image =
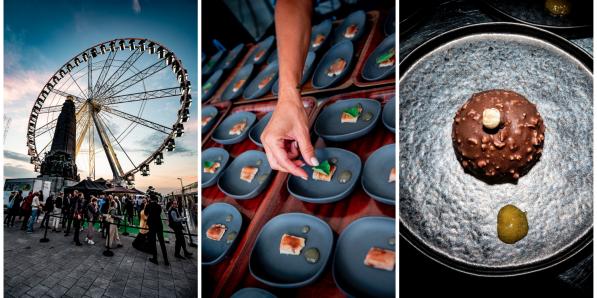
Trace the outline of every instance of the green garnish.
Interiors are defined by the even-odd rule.
[[[207,63],[206,66],[207,68],[211,68],[216,62],[214,59],[210,59]]]
[[[354,106],[350,108],[343,111],[343,112],[348,114],[352,116],[353,117],[357,117],[361,114],[362,110],[362,108],[360,104],[356,105],[358,106]]]
[[[395,54],[395,50],[396,49],[392,48],[386,53],[381,55],[377,58],[376,63],[380,64],[381,63],[388,60],[394,56]]]
[[[329,175],[331,171],[331,167],[330,163],[326,160],[322,162],[317,166],[312,168],[313,171],[321,173],[327,175]]]
[[[210,82],[206,83],[206,84],[202,86],[202,90],[204,91],[208,90],[212,87],[212,83]]]
[[[208,161],[204,161],[204,168],[211,168],[215,163],[216,162]]]

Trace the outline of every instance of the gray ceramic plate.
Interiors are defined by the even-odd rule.
[[[219,126],[215,130],[212,135],[212,139],[217,142],[221,144],[227,145],[234,144],[238,143],[242,141],[246,138],[251,127],[257,119],[254,113],[248,112],[238,112],[229,116],[221,122]],[[247,125],[240,135],[230,135],[229,132],[232,127],[244,119],[246,119]]]
[[[239,97],[243,92],[246,87],[249,83],[254,69],[254,64],[247,64],[241,68],[237,74],[234,78],[229,84],[226,88],[222,96],[222,101],[230,101],[235,99]],[[245,81],[241,87],[236,91],[233,90],[236,83],[244,78]]]
[[[235,67],[239,59],[242,57],[241,52],[244,50],[245,46],[242,42],[234,48],[229,52],[225,59],[220,62],[219,69],[226,70],[231,69]]]
[[[286,288],[292,288],[301,287],[311,283],[317,279],[324,270],[331,254],[334,240],[333,233],[328,224],[314,216],[301,213],[286,213],[274,217],[264,225],[259,234],[251,253],[249,267],[251,274],[258,280],[270,286]],[[284,233],[305,238],[305,246],[302,250],[300,255],[290,255],[280,254],[279,249],[281,239]],[[304,252],[310,248],[317,248],[321,256],[315,264],[305,261]],[[303,233],[303,227],[309,226],[308,233]]]
[[[316,67],[312,80],[312,84],[315,89],[321,89],[329,87],[339,82],[349,71],[352,65],[352,60],[354,53],[354,48],[352,42],[348,41],[344,41],[333,46],[323,57]],[[338,75],[333,77],[328,76],[327,71],[329,68],[339,57],[346,61],[346,65],[342,72]]]
[[[365,80],[372,81],[380,80],[386,78],[391,75],[395,73],[395,61],[394,65],[385,67],[380,67],[377,60],[380,56],[395,48],[395,34],[392,34],[384,39],[370,55],[367,59],[361,73],[361,75]],[[397,55],[396,50],[394,55],[395,59]]]
[[[311,41],[309,50],[312,51],[317,51],[320,49],[328,42],[332,27],[332,23],[330,19],[326,19],[328,20],[325,20],[319,24],[312,27],[311,36]],[[321,34],[325,36],[325,38],[322,43],[315,47],[313,45],[315,38],[315,37],[320,34]]]
[[[287,188],[290,194],[300,200],[313,203],[329,203],[341,200],[350,194],[353,190],[359,178],[361,171],[361,160],[357,155],[349,151],[338,148],[320,148],[315,151],[316,156],[320,162],[328,160],[336,159],[336,170],[330,182],[314,180],[312,178],[313,171],[311,166],[306,165],[302,168],[307,172],[309,179],[305,180],[299,177],[290,175],[287,182]],[[339,178],[344,171],[348,171],[352,174],[347,183],[340,183]]]
[[[405,229],[401,234],[420,250],[436,260],[458,270],[481,275],[516,275],[543,269],[565,260],[592,240],[593,212],[593,141],[589,136],[593,134],[593,91],[592,58],[583,51],[557,35],[529,26],[506,23],[491,23],[464,27],[436,37],[407,56],[401,64],[400,95],[400,172],[400,220]],[[474,93],[497,88],[515,91],[535,103],[546,125],[544,150],[540,161],[515,184],[487,184],[464,172],[456,159],[451,138],[453,119],[456,112]],[[513,204],[527,213],[529,227],[528,235],[513,245],[503,243],[497,238],[496,225],[498,211],[506,204]]]
[[[249,133],[249,138],[257,145],[263,148],[263,144],[261,143],[261,139],[260,137],[272,116],[273,112],[269,112],[261,118],[256,125],[252,127]]]
[[[210,106],[206,106],[201,108],[201,110],[202,118],[208,116],[212,116],[212,119],[204,126],[202,126],[202,134],[206,133],[210,130],[217,120],[218,111],[216,107]]]
[[[381,105],[379,101],[370,99],[360,98],[339,100],[328,106],[319,114],[315,123],[314,130],[319,136],[327,140],[339,142],[352,140],[363,136],[370,132],[375,126],[380,115],[381,111]],[[345,110],[357,105],[361,104],[363,110],[356,123],[341,123],[341,115]],[[365,113],[372,113],[371,119],[367,121],[363,120]]]
[[[223,260],[223,259],[230,250],[240,233],[242,226],[242,217],[239,211],[232,205],[225,203],[213,203],[202,211],[201,220],[202,218],[202,265],[213,265],[218,263]],[[221,224],[226,226],[227,230],[220,241],[210,240],[206,235],[207,230],[214,224]],[[233,232],[237,233],[236,237],[232,238],[232,242],[227,239]],[[232,216],[231,221],[227,221],[230,215]]]
[[[202,151],[201,160],[201,168],[202,188],[210,187],[216,183],[219,177],[223,172],[226,167],[229,160],[229,155],[227,151],[222,148],[214,147]],[[205,161],[216,162],[220,162],[220,166],[215,173],[205,173],[203,170],[203,164]]]
[[[266,188],[270,181],[272,176],[272,170],[269,164],[266,156],[264,152],[254,150],[250,150],[244,152],[232,161],[218,180],[218,188],[228,196],[238,200],[250,199],[255,197],[261,193]],[[240,179],[240,174],[243,167],[250,166],[257,167],[258,171],[251,183],[245,181]]]
[[[276,298],[276,296],[265,290],[258,288],[243,288],[232,295],[231,298]]]
[[[364,260],[370,248],[373,247],[395,251],[396,249],[395,245],[390,244],[392,239],[396,242],[395,235],[395,220],[388,217],[363,217],[353,222],[346,227],[341,234],[338,239],[335,251],[332,271],[334,280],[339,288],[345,293],[351,297],[376,297],[381,298],[388,297],[395,297],[395,281],[396,267],[393,272],[374,268],[364,265]]]
[[[207,63],[205,63],[202,67],[202,75],[207,76],[213,73],[217,68],[219,62],[225,52],[226,51],[219,51],[219,52],[215,54],[211,57],[210,58]]]
[[[334,36],[334,43],[338,43],[344,41],[351,41],[356,42],[364,33],[366,29],[366,13],[361,10],[354,12],[347,16],[339,27],[335,29]],[[353,24],[355,24],[358,28],[358,29],[354,37],[350,38],[345,37],[344,34],[347,28]]]
[[[382,113],[382,121],[385,127],[389,129],[390,131],[395,132],[395,106],[396,108],[395,95],[392,99],[385,104]]]
[[[300,82],[301,86],[308,80],[314,68],[314,62],[316,57],[316,53],[309,51],[304,65],[302,77]],[[278,93],[278,80],[276,80],[272,87],[272,93],[275,95],[279,94]]]
[[[223,71],[221,70],[217,70],[219,71],[214,72],[208,80],[202,86],[202,102],[209,99],[217,89],[219,85],[222,78]],[[209,88],[204,91],[203,88],[209,86],[206,84],[212,84]]]
[[[361,179],[361,183],[366,193],[374,199],[382,203],[394,205],[395,203],[395,196],[396,182],[389,183],[388,180],[391,169],[395,167],[395,161],[396,153],[395,144],[389,144],[380,148],[370,155],[363,168],[363,173]]]
[[[245,64],[253,64],[257,65],[261,64],[266,61],[272,48],[274,44],[275,39],[273,35],[272,35],[260,42],[251,53],[247,60],[246,60]],[[255,60],[255,56],[262,51],[266,52],[257,60]]]
[[[250,83],[244,90],[243,97],[247,99],[253,99],[258,98],[266,94],[270,90],[273,83],[277,80],[278,74],[278,65],[277,61],[267,65]],[[262,88],[258,88],[261,81],[270,76],[273,78]]]

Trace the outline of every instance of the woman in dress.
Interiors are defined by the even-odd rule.
[[[153,245],[149,245],[148,241],[147,232],[148,234],[147,216],[145,208],[148,204],[144,198],[140,206],[141,207],[140,216],[139,232],[133,242],[133,247],[143,252],[151,254],[153,253]]]

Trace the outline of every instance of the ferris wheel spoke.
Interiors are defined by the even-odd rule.
[[[164,63],[165,59],[161,59],[150,66],[132,75],[131,76],[115,85],[104,93],[103,93],[101,97],[104,98],[113,96],[123,91],[141,81],[155,74],[169,66]]]
[[[81,126],[77,125],[77,129],[76,145],[75,156],[77,156],[79,152],[86,135],[88,132],[91,125],[91,117],[90,117],[87,112],[86,114],[82,120],[83,121],[79,121],[83,124],[79,125]]]
[[[162,125],[140,117],[133,115],[127,113],[116,109],[105,106],[102,110],[114,115],[123,118],[127,120],[144,126],[169,135],[172,130],[171,128]]]
[[[98,87],[97,95],[100,96],[102,95],[113,86],[114,86],[119,79],[127,72],[140,57],[143,53],[137,48],[133,52],[116,70],[108,79],[105,83]]]
[[[103,85],[105,79],[114,60],[114,57],[116,53],[116,51],[110,51],[103,65],[95,85],[93,89],[93,94],[95,94],[99,91],[99,87]]]
[[[86,93],[84,92],[80,86],[77,81],[73,76],[71,72],[68,72],[69,75],[74,82],[75,84],[81,92],[81,95],[84,96],[85,96]],[[69,94],[68,94],[66,95],[71,95]]]
[[[93,77],[92,58],[94,56],[90,55],[89,54],[87,62],[88,64],[88,70],[87,75],[88,79],[87,98],[91,98],[92,97],[93,81]]]
[[[36,129],[35,134],[35,136],[36,138],[50,131],[55,128],[57,122],[57,118],[56,118],[40,127]]]
[[[98,114],[100,116],[99,119],[103,124],[116,143],[118,145],[125,155],[134,168],[137,166],[135,164],[128,154],[124,148],[120,143],[116,137],[114,135],[108,125],[104,124],[107,122],[103,120],[102,121],[102,116],[104,115]]]
[[[105,129],[99,117],[99,113],[92,112],[91,115],[93,119],[96,128],[98,132],[98,135],[107,158],[114,177],[122,177],[123,173],[124,173],[121,166],[117,156],[110,141]]]
[[[66,97],[71,96],[77,101],[81,103],[85,101],[86,100],[78,96],[76,96],[72,94],[55,88],[51,92],[62,96],[66,98]],[[77,82],[75,81],[74,81],[75,83]]]
[[[133,102],[145,100],[164,98],[170,97],[177,96],[182,94],[179,87],[171,87],[173,88],[168,88],[135,93],[120,95],[108,98],[104,102],[105,105],[109,105],[116,104]]]

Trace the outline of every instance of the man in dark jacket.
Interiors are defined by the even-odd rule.
[[[74,237],[74,241],[77,246],[81,246],[82,245],[79,239],[79,234],[81,229],[81,225],[84,217],[84,206],[85,202],[84,201],[83,194],[81,193],[80,192],[74,200],[73,207],[73,221]]]
[[[66,226],[65,233],[65,237],[69,236],[73,220],[74,204],[79,194],[78,191],[74,191],[74,193],[73,194],[69,194],[67,198],[63,201],[64,209],[63,207],[64,220],[63,224]],[[63,229],[65,228],[63,225]]]
[[[60,222],[62,214],[63,200],[63,193],[61,192],[55,197],[54,204],[54,209],[53,214],[52,212],[53,218],[49,221],[51,222],[50,226],[52,227],[52,231],[55,232],[60,232],[59,227]]]
[[[152,194],[150,197],[150,202],[145,211],[148,217],[147,219],[147,223],[149,230],[148,235],[149,241],[153,246],[153,258],[148,259],[157,266],[158,262],[157,257],[156,236],[158,238],[162,252],[165,264],[167,266],[169,265],[166,248],[163,235],[163,227],[161,218],[162,210],[161,206],[157,203],[158,197]]]
[[[125,203],[126,208],[126,212],[129,224],[131,225],[135,224],[133,223],[134,209],[134,204],[132,198],[131,198],[127,196],[126,199],[126,205]]]
[[[44,204],[42,209],[45,213],[44,217],[40,225],[40,229],[50,224],[49,223],[50,217],[53,212],[54,208],[54,194],[52,193],[46,200]]]
[[[188,252],[186,246],[185,239],[183,231],[183,224],[186,220],[186,218],[182,217],[179,212],[177,200],[174,200],[171,207],[168,211],[168,217],[169,225],[175,233],[175,239],[176,237],[175,246],[175,257],[183,259],[186,257],[190,257],[193,253]],[[185,257],[181,256],[180,253],[181,248],[183,249]]]
[[[11,202],[9,202],[8,211],[8,215],[6,224],[11,227],[14,226],[15,218],[19,215],[20,211],[20,206],[23,200],[22,193],[21,189],[17,192],[15,192],[15,196],[13,198]]]

